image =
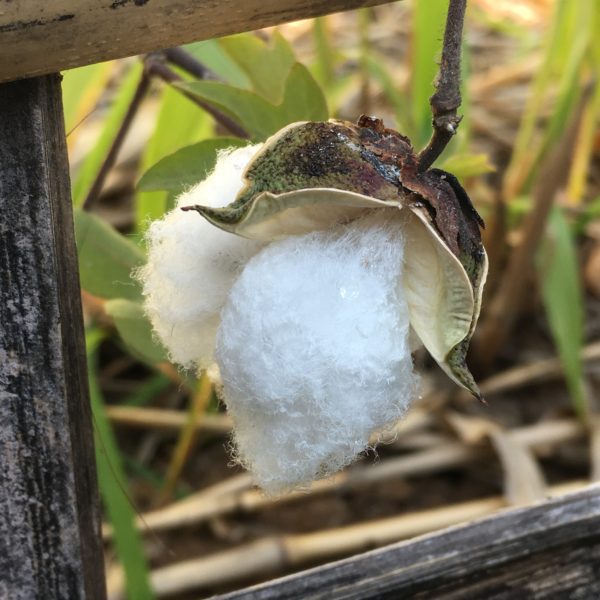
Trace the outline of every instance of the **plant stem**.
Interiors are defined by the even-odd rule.
[[[234,135],[238,137],[247,139],[249,136],[245,130],[233,120],[226,115],[215,109],[208,104],[189,94],[184,91],[178,90],[190,100],[207,112],[219,123]],[[167,83],[172,84],[183,80],[178,74],[167,66],[161,56],[156,54],[149,54],[144,58],[145,70],[149,75],[158,77]]]
[[[440,67],[435,86],[436,90],[429,100],[432,114],[433,134],[427,145],[418,155],[418,172],[424,172],[431,166],[440,155],[456,132],[461,119],[456,113],[461,103],[460,82],[462,33],[467,0],[449,0],[449,5],[446,22]]]
[[[130,103],[126,113],[108,152],[84,201],[82,205],[83,210],[90,210],[97,200],[109,172],[113,167],[126,135],[141,104],[148,91],[150,82],[148,75],[144,72],[141,77],[133,97]]]
[[[213,72],[198,61],[188,52],[179,47],[174,47],[163,51],[165,58],[171,63],[179,67],[198,79],[205,79],[214,80],[218,79],[216,75]]]

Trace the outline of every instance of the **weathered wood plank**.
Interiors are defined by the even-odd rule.
[[[594,486],[579,493],[562,497],[533,507],[508,511],[484,520],[390,546],[227,595],[219,596],[219,600],[298,600],[431,598],[442,599],[538,599],[563,598],[600,599],[600,486]]]
[[[19,1],[0,1],[0,82],[54,72],[65,69],[165,48],[189,42],[257,29],[299,19],[367,6],[386,3],[391,0],[154,0],[58,0],[50,2]]]
[[[0,597],[14,599],[101,598],[105,596],[93,441],[87,382],[81,303],[71,209],[70,189],[59,76],[54,75],[0,85],[0,465]]]

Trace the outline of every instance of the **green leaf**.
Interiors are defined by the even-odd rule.
[[[581,352],[584,336],[584,308],[581,283],[579,279],[579,268],[574,241],[568,224],[559,209],[554,209],[551,218],[547,241],[543,249],[541,264],[543,280],[543,298],[549,323],[564,369],[574,408],[581,418],[585,418],[588,408],[583,379],[583,365],[581,359]]]
[[[254,91],[273,103],[280,103],[283,97],[285,80],[296,60],[292,49],[288,42],[276,31],[272,36],[269,45],[253,34],[243,34],[223,38],[218,42],[248,77]]]
[[[126,298],[130,300],[141,300],[141,294],[138,284],[131,277],[131,271],[145,262],[144,254],[138,247],[116,231],[106,222],[92,214],[76,209],[74,213],[75,228],[82,288],[94,295],[104,298]]]
[[[429,98],[434,93],[434,87],[433,83],[438,70],[438,62],[440,58],[448,0],[429,0],[425,2],[420,0],[413,3],[412,45],[411,50],[412,59],[411,72],[411,102],[414,131],[408,132],[415,147],[419,148],[424,146],[430,138],[432,131]]]
[[[279,128],[296,121],[323,121],[329,119],[329,113],[323,92],[306,67],[297,62],[292,68],[286,82],[283,103],[276,108],[280,109],[282,122]]]
[[[133,63],[120,85],[116,95],[103,122],[102,132],[95,144],[78,168],[72,179],[72,196],[74,205],[79,206],[83,203],[92,185],[114,139],[135,93],[142,74],[142,66],[138,63]]]
[[[270,103],[256,93],[231,86],[223,83],[207,81],[194,81],[196,82],[177,83],[177,87],[209,103],[242,125],[249,133],[253,139],[258,140],[264,139],[277,130],[278,120],[273,107]]]
[[[148,566],[139,533],[135,526],[136,513],[127,494],[127,482],[123,469],[120,454],[113,431],[106,415],[103,398],[96,378],[95,357],[96,344],[99,340],[98,336],[90,335],[88,339],[88,373],[91,405],[94,419],[96,458],[99,486],[103,502],[113,527],[116,551],[125,573],[125,586],[128,599],[141,598],[151,600],[154,596],[150,583]]]
[[[241,67],[234,61],[217,39],[211,39],[187,45],[182,47],[200,61],[204,65],[226,82],[236,87],[244,89],[251,89],[251,83],[248,77]]]
[[[196,105],[178,91],[168,86],[163,86],[161,102],[155,127],[142,159],[140,169],[142,173],[151,166],[166,156],[186,145],[211,135],[213,131],[212,119]],[[143,232],[149,222],[162,217],[172,204],[173,196],[163,191],[155,192],[139,191],[136,195],[136,226],[138,232]]]
[[[119,333],[133,356],[152,364],[168,361],[165,350],[154,338],[151,325],[140,303],[120,298],[108,301],[105,305],[105,312],[112,317]]]
[[[138,183],[137,189],[142,191],[161,190],[167,190],[177,194],[181,192],[202,180],[209,174],[215,165],[218,151],[233,146],[238,147],[245,146],[248,142],[239,138],[224,137],[205,140],[183,148],[161,159],[144,173]]]
[[[322,91],[307,69],[297,62],[292,68],[286,80],[283,102],[275,106],[256,93],[215,82],[203,81],[181,83],[176,86],[211,104],[234,119],[246,129],[254,140],[263,140],[291,122],[306,120],[325,120],[328,116],[327,106]]]

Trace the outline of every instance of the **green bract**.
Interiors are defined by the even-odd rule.
[[[247,238],[269,241],[331,227],[336,224],[351,221],[368,210],[402,211],[405,216],[406,249],[403,281],[412,326],[432,356],[452,379],[479,398],[479,391],[466,365],[465,356],[478,318],[483,287],[487,272],[487,257],[481,242],[479,227],[483,224],[461,186],[452,175],[436,169],[418,174],[416,158],[408,139],[396,132],[385,128],[379,120],[363,117],[356,124],[340,121],[293,123],[269,138],[244,171],[244,186],[233,203],[221,209],[200,206],[186,207],[197,211],[217,227]]]

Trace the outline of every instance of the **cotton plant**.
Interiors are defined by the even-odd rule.
[[[313,480],[328,476],[352,462],[374,439],[401,418],[418,395],[419,381],[411,360],[412,340],[416,335],[450,378],[479,398],[479,392],[464,360],[478,317],[488,262],[480,238],[481,221],[464,190],[452,175],[433,168],[421,173],[409,140],[375,119],[362,117],[357,124],[339,121],[293,123],[263,143],[222,152],[211,175],[177,199],[177,207],[148,229],[148,263],[141,271],[146,309],[156,333],[175,363],[201,370],[216,362],[219,368],[222,397],[234,422],[233,445],[235,458],[253,473],[256,483],[271,495],[306,486]]]

